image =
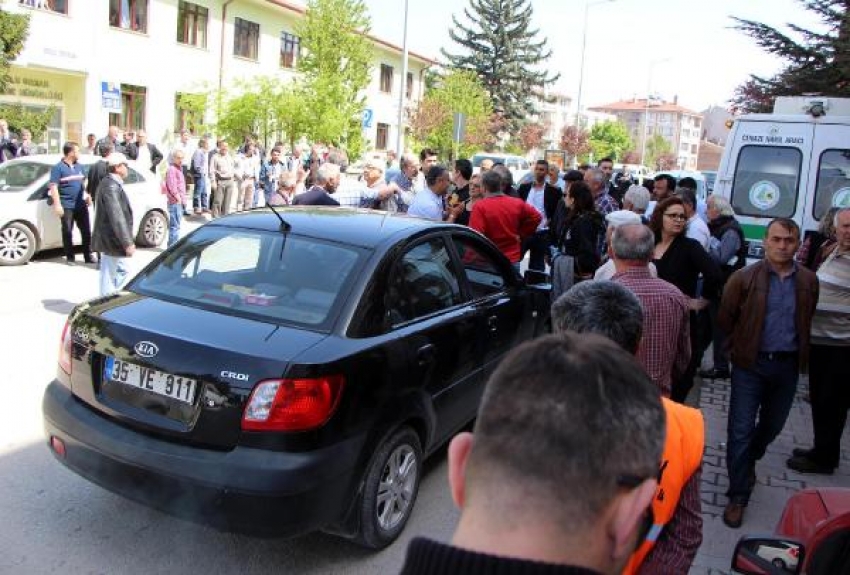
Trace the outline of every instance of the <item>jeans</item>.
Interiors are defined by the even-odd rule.
[[[684,404],[694,384],[694,377],[702,361],[706,338],[704,326],[708,323],[707,315],[704,310],[699,312],[691,311],[689,315],[690,344],[691,354],[690,360],[683,374],[676,380],[672,382],[671,391],[671,400],[678,403]]]
[[[528,269],[541,271],[545,271],[545,256],[549,250],[549,240],[550,236],[548,230],[536,231],[532,236],[528,237],[523,243],[522,250],[523,257],[528,250],[530,252]]]
[[[749,476],[757,461],[763,457],[767,448],[781,431],[785,424],[793,402],[798,380],[798,358],[796,354],[772,359],[760,353],[754,366],[750,369],[733,366],[731,377],[731,394],[728,417],[727,466],[730,484],[727,494],[731,502],[747,505],[750,495]]]
[[[73,261],[75,258],[73,246],[73,237],[72,233],[73,227],[75,223],[80,231],[84,256],[86,260],[91,259],[91,230],[89,212],[87,206],[83,205],[82,207],[74,209],[70,208],[65,208],[61,219],[61,233],[64,252],[65,256],[68,261]]]
[[[108,295],[120,289],[127,277],[128,273],[127,258],[108,255],[101,253],[99,272],[100,296]]]
[[[193,206],[196,209],[209,209],[209,201],[205,176],[199,176],[194,178],[194,183]]]
[[[183,214],[183,206],[180,204],[168,204],[169,218],[169,232],[167,246],[170,247],[179,239],[180,228]]]
[[[849,347],[831,346],[813,344],[810,351],[809,374],[809,385],[814,435],[814,448],[809,458],[822,465],[834,468],[838,466],[841,454],[840,444],[847,417],[847,412],[850,407],[850,364],[848,360]]]

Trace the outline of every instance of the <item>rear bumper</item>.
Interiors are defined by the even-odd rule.
[[[65,443],[65,456],[56,458],[75,473],[113,492],[166,513],[227,531],[267,536],[294,536],[322,529],[339,521],[352,502],[361,475],[356,470],[362,441],[350,440],[325,449],[303,453],[284,453],[241,447],[225,452],[172,443],[128,429],[104,417],[74,398],[67,388],[54,380],[47,388],[42,402],[46,437],[56,436]]]

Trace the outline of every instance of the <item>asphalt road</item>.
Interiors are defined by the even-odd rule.
[[[429,460],[411,520],[398,542],[379,553],[369,552],[340,539],[321,533],[293,540],[259,539],[223,533],[164,515],[107,492],[66,470],[49,452],[43,433],[40,403],[45,385],[54,377],[61,332],[67,313],[78,303],[97,295],[97,272],[92,265],[66,266],[59,251],[44,253],[24,267],[0,268],[0,481],[0,574],[203,573],[207,575],[222,573],[395,573],[401,568],[408,540],[419,534],[446,541],[451,535],[458,515],[451,502],[446,479],[445,449]],[[162,250],[139,250],[133,263],[140,266],[154,258]],[[188,230],[198,224],[183,225]]]

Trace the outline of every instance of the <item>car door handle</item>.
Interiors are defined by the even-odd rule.
[[[488,319],[488,327],[491,332],[496,332],[498,328],[498,320],[497,316],[490,316]]]
[[[417,362],[419,366],[423,366],[427,365],[431,363],[435,360],[436,356],[436,346],[433,344],[427,344],[420,347],[417,351]]]

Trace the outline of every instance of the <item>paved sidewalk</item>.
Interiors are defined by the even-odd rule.
[[[785,462],[794,447],[810,447],[812,439],[810,405],[804,398],[808,391],[807,378],[801,377],[793,407],[783,430],[756,467],[758,481],[740,529],[729,529],[722,521],[722,514],[727,500],[724,494],[729,484],[725,462],[726,428],[730,391],[729,380],[705,380],[694,401],[701,407],[706,423],[706,447],[703,462],[701,495],[703,516],[703,542],[690,573],[692,575],[718,575],[731,573],[731,559],[735,544],[740,537],[747,534],[761,534],[773,532],[786,502],[793,493],[801,489],[815,487],[850,487],[850,429],[845,428],[842,444],[842,461],[833,476],[799,474],[786,468]]]

